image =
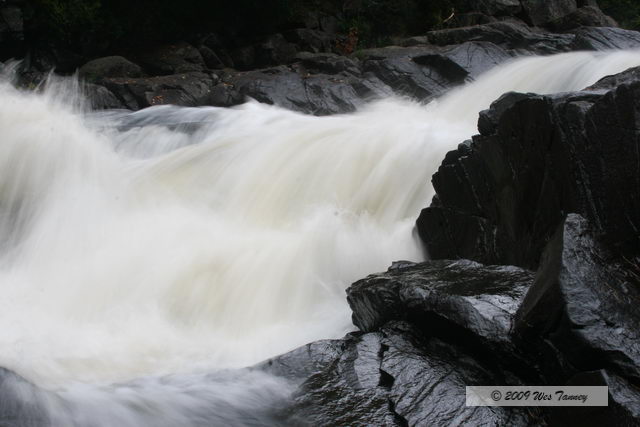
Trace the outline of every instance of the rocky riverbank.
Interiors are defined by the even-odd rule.
[[[187,106],[231,106],[243,103],[248,98],[302,112],[319,115],[351,112],[368,101],[394,93],[426,102],[454,87],[469,81],[498,64],[520,55],[549,54],[581,50],[625,49],[640,45],[640,33],[617,28],[613,20],[602,13],[595,3],[560,0],[545,2],[511,0],[507,1],[478,1],[470,6],[471,12],[454,14],[443,29],[404,39],[398,39],[395,46],[354,51],[353,40],[338,33],[335,18],[319,16],[309,20],[301,27],[247,41],[224,42],[215,34],[206,34],[190,42],[182,41],[122,52],[118,55],[84,60],[87,56],[52,48],[48,50],[37,47],[27,49],[20,75],[22,86],[35,87],[52,68],[67,74],[78,69],[94,108],[125,108],[135,110],[155,105],[172,104]],[[9,17],[5,27],[0,27],[1,40],[13,49],[24,39],[19,0],[2,7],[4,17]]]
[[[507,94],[480,117],[481,134],[448,154],[434,180],[438,195],[418,220],[418,228],[433,258],[426,263],[397,262],[386,273],[374,274],[353,284],[347,291],[354,323],[361,331],[342,340],[315,343],[266,363],[271,371],[283,374],[297,373],[303,382],[295,399],[294,412],[314,425],[344,424],[383,425],[640,425],[640,339],[638,335],[640,294],[640,171],[637,158],[640,122],[635,112],[640,104],[640,69],[604,79],[585,91],[552,96]],[[609,408],[556,408],[549,410],[514,408],[466,408],[464,385],[608,385]]]

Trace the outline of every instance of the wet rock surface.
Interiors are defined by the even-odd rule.
[[[399,426],[432,424],[437,425],[512,425],[519,426],[534,425],[539,414],[518,408],[465,407],[465,384],[481,384],[499,377],[501,381],[519,381],[514,378],[505,379],[499,370],[484,367],[458,346],[446,343],[436,338],[427,338],[410,323],[393,321],[388,323],[377,332],[352,334],[341,341],[343,350],[336,354],[332,349],[324,359],[322,346],[311,352],[316,360],[323,358],[324,365],[316,365],[317,371],[303,379],[293,397],[289,420],[299,425],[380,425]],[[286,357],[288,366],[307,363],[310,348],[305,346],[304,351],[297,350],[290,354],[275,359],[270,362],[277,365],[282,357]]]
[[[566,213],[573,212],[580,213],[590,220],[598,230],[606,233],[606,240],[622,253],[633,252],[639,247],[640,211],[639,176],[636,157],[626,155],[637,151],[639,125],[633,112],[640,101],[640,82],[633,79],[638,70],[632,70],[617,77],[618,85],[612,88],[610,79],[583,92],[553,96],[507,94],[493,104],[490,111],[481,113],[480,129],[484,134],[475,136],[471,142],[448,154],[432,180],[437,194],[431,206],[423,210],[417,222],[419,232],[432,258],[454,259],[463,258],[491,264],[509,264],[536,269],[543,248]]]
[[[601,243],[594,227],[579,215],[570,214],[546,246],[536,280],[518,311],[515,330],[522,339],[531,343],[530,336],[542,337],[545,344],[564,355],[563,366],[566,370],[586,371],[605,368],[637,383],[640,379],[640,314],[637,309],[640,298],[637,265],[609,253]]]

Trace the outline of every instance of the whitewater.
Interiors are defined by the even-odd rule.
[[[118,111],[92,112],[85,108],[78,81],[51,77],[39,91],[21,91],[11,86],[11,68],[6,66],[0,89],[0,364],[36,384],[39,389],[16,383],[14,393],[44,410],[52,426],[138,426],[263,425],[278,401],[284,401],[294,385],[257,371],[234,371],[225,369],[246,367],[314,340],[340,337],[353,329],[344,290],[355,280],[387,268],[396,259],[419,261],[427,258],[414,231],[415,219],[434,194],[429,181],[447,152],[476,133],[477,114],[506,91],[552,93],[584,89],[601,78],[640,64],[640,51],[579,52],[543,57],[524,57],[499,66],[471,82],[426,105],[400,97],[374,101],[353,114],[314,117],[251,101],[235,108],[156,106],[138,112]]]

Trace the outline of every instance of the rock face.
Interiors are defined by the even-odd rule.
[[[305,373],[298,391],[294,394],[288,422],[298,425],[378,425],[392,426],[423,425],[510,425],[521,426],[534,425],[536,417],[519,408],[469,408],[465,406],[465,384],[480,384],[497,380],[506,381],[498,370],[485,367],[467,354],[461,347],[446,343],[436,338],[427,338],[413,326],[405,322],[388,322],[380,331],[363,334],[353,334],[342,340],[333,341],[332,345],[306,346],[289,354],[268,361],[265,365],[279,367],[285,363],[290,372],[300,373],[296,366],[309,366],[309,359],[316,361],[313,374]]]
[[[620,253],[630,253],[640,246],[640,174],[635,157],[627,154],[638,152],[638,117],[632,113],[640,101],[640,83],[634,78],[639,70],[632,70],[617,77],[618,86],[612,88],[608,79],[586,91],[550,97],[534,95],[506,95],[494,103],[489,111],[481,113],[480,129],[483,133],[447,155],[433,180],[437,195],[430,207],[423,210],[417,222],[418,230],[432,258],[452,259],[465,258],[485,263],[516,265],[535,269],[545,245],[566,213],[577,212],[589,219],[599,231],[605,232],[609,243]]]
[[[131,78],[142,77],[143,73],[142,68],[123,57],[119,56],[111,56],[96,59],[88,62],[80,68],[78,75],[88,81],[97,81],[105,78],[120,77],[127,77]]]
[[[571,51],[575,36],[571,34],[554,34],[531,28],[522,22],[514,21],[504,21],[472,26],[432,31],[427,34],[427,38],[430,43],[443,46],[461,43],[468,40],[494,43],[514,55],[526,52],[540,54],[550,54]]]
[[[606,28],[593,27],[589,28],[581,28],[576,31],[576,36],[573,45],[576,50],[596,50],[619,49],[628,49],[637,48],[640,42],[640,33],[633,31],[625,30],[617,28]]]
[[[390,269],[387,273],[374,275],[354,283],[347,291],[347,298],[353,312],[353,322],[361,330],[366,332],[373,331],[391,320],[406,320],[426,330],[431,334],[441,336],[451,332],[445,329],[459,328],[469,336],[479,337],[486,343],[501,345],[507,340],[513,325],[513,319],[522,299],[533,281],[532,273],[515,267],[501,266],[486,266],[468,261],[450,261],[442,260],[412,265],[406,265],[399,269]],[[444,330],[437,331],[438,322]]]
[[[216,75],[194,72],[148,78],[132,78],[120,77],[103,79],[103,85],[110,90],[123,105],[127,108],[135,110],[155,105],[172,104],[191,106],[211,105],[212,91],[218,79]]]
[[[640,298],[640,279],[638,265],[615,257],[598,241],[597,232],[584,218],[572,214],[567,217],[547,246],[535,281],[518,312],[515,330],[525,342],[532,336],[541,337],[545,346],[551,347],[554,353],[560,352],[564,358],[562,365],[565,370],[586,371],[605,368],[636,383],[640,380],[640,313],[637,309]]]

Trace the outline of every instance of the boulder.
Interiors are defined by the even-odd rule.
[[[284,356],[289,372],[304,372],[298,390],[294,392],[292,406],[286,410],[290,415],[287,423],[299,425],[386,425],[390,426],[463,424],[478,425],[513,425],[518,426],[535,425],[540,419],[538,410],[527,411],[517,408],[465,407],[465,386],[470,384],[511,383],[519,380],[505,377],[499,370],[484,367],[458,346],[446,343],[436,338],[426,338],[414,327],[404,322],[389,322],[378,331],[364,334],[356,333],[346,336],[338,348],[335,341],[330,345],[306,346],[290,355],[279,356],[266,363],[277,367]],[[295,368],[296,363],[307,364],[313,359],[313,373]]]
[[[430,207],[423,210],[417,222],[418,231],[433,259],[470,259],[486,264],[505,264],[537,269],[540,254],[567,212],[577,212],[592,221],[595,227],[605,233],[609,244],[620,254],[632,254],[640,244],[640,174],[635,157],[627,155],[638,151],[640,120],[633,112],[640,103],[640,83],[635,69],[617,77],[619,85],[612,88],[609,79],[587,91],[551,96],[525,95],[508,95],[492,105],[491,110],[481,114],[480,128],[483,133],[447,155],[432,181],[437,194]]]
[[[121,109],[126,107],[113,93],[103,86],[88,83],[83,86],[85,95],[89,101],[89,104],[92,110],[115,109]]]
[[[578,6],[576,0],[521,0],[523,10],[528,22],[534,26],[544,26],[554,21],[556,21],[577,10]]]
[[[416,264],[405,264],[401,268],[391,269],[384,273],[372,275],[356,282],[347,290],[347,299],[353,312],[353,322],[361,330],[367,332],[374,331],[391,320],[405,320],[431,335],[451,340],[455,330],[474,341],[499,347],[508,342],[515,314],[525,294],[533,281],[533,273],[519,268],[507,266],[486,266],[466,260],[456,261],[439,260]]]
[[[110,56],[95,59],[88,62],[79,69],[79,76],[84,79],[90,82],[98,82],[105,78],[117,77],[132,78],[141,77],[143,73],[139,65],[133,63],[122,56]]]
[[[459,44],[470,41],[481,42],[489,42],[497,45],[507,50],[518,54],[523,53],[550,54],[564,52],[570,50],[575,36],[571,34],[552,34],[529,28],[526,24],[517,22],[505,21],[480,25],[431,31],[426,34],[430,43],[441,46]]]
[[[575,35],[573,46],[573,50],[599,50],[622,49],[633,49],[640,48],[640,32],[627,30],[616,28],[588,27],[584,27],[574,31]]]
[[[206,66],[201,54],[194,46],[184,42],[170,44],[157,46],[145,52],[138,53],[134,59],[142,66],[147,73],[151,75],[160,76],[194,72],[201,72],[205,70]]]
[[[315,54],[307,52],[301,52],[296,57],[306,71],[312,74],[331,74],[360,75],[359,64],[356,59],[346,57],[331,53],[321,53]]]
[[[362,62],[363,70],[374,75],[398,93],[416,98],[420,100],[427,100],[441,94],[452,87],[474,78],[488,69],[511,58],[509,54],[499,47],[491,43],[469,42],[457,46],[441,47],[433,46],[391,47],[361,51],[358,54]]]
[[[111,91],[126,108],[135,110],[155,105],[172,104],[187,106],[211,105],[212,90],[219,78],[214,74],[191,72],[173,75],[144,78],[125,78],[121,77],[104,79],[103,83],[106,88]]]
[[[580,215],[570,214],[551,239],[546,248],[534,283],[528,292],[516,316],[515,331],[526,347],[537,340],[544,343],[539,351],[543,354],[548,346],[554,354],[562,354],[564,369],[567,373],[606,369],[636,383],[640,380],[640,315],[637,308],[640,304],[640,265],[611,253],[602,242],[598,230]]]
[[[288,109],[318,115],[323,115],[353,111],[368,99],[388,95],[391,91],[374,78],[363,80],[360,75],[355,76],[350,74],[342,75],[312,74],[302,68],[281,66],[268,69],[234,74],[225,77],[223,82],[214,90],[216,96],[215,105],[224,106],[233,105],[244,102],[247,97],[266,103],[278,105]]]

